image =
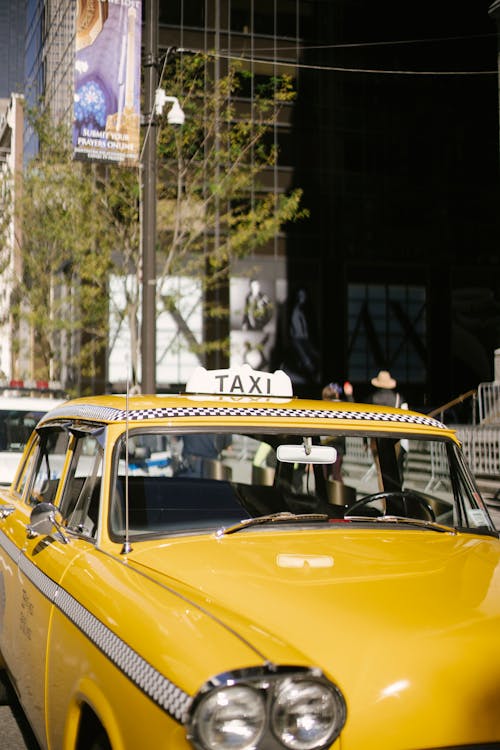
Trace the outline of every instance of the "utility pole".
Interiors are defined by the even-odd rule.
[[[155,114],[155,93],[158,83],[158,27],[159,21],[158,0],[145,0],[145,80],[144,104],[147,121],[146,141],[144,145],[142,163],[143,193],[142,202],[142,320],[141,343],[141,393],[156,393],[156,230],[157,130]]]
[[[207,308],[211,305],[218,309],[229,309],[229,284],[228,265],[224,269],[218,267],[215,273],[219,278],[214,282],[214,271],[208,264],[205,271],[207,285],[204,302],[204,336],[205,342],[222,341],[229,335],[227,315],[219,313],[216,317],[212,317],[207,314]],[[215,0],[214,9],[214,44],[215,54],[213,66],[216,97],[220,96],[220,82],[221,76],[219,51],[220,53],[221,5],[220,0]],[[214,147],[216,158],[214,173],[215,183],[218,184],[220,178],[221,166],[219,161],[220,143],[221,137],[220,133],[221,125],[218,98],[216,102],[215,120]],[[229,366],[229,359],[224,352],[218,348],[213,351],[208,351],[206,355],[206,366],[210,369],[224,368]],[[221,244],[220,208],[220,198],[216,194],[214,205],[213,249],[217,252]]]

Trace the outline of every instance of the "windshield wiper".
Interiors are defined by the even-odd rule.
[[[330,517],[326,514],[317,513],[297,514],[289,512],[281,512],[245,519],[227,528],[221,528],[216,531],[216,536],[221,536],[238,532],[247,528],[259,525],[276,523],[303,522],[328,521]]]
[[[410,518],[393,515],[377,516],[378,517],[366,516],[352,516],[346,515],[343,520],[379,523],[400,524],[405,525],[416,526],[439,532],[443,532],[456,534],[457,532],[455,528],[432,521]]]

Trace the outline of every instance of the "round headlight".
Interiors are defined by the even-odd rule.
[[[264,701],[258,691],[246,686],[230,686],[212,692],[202,699],[193,718],[193,727],[198,741],[208,750],[248,750],[256,745],[264,730],[266,718]]]
[[[281,686],[274,701],[271,720],[272,730],[279,741],[290,750],[314,750],[330,745],[340,732],[345,722],[345,704],[339,692],[332,686],[319,682],[307,680],[287,680]]]

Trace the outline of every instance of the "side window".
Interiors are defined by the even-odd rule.
[[[58,489],[69,441],[68,431],[58,427],[44,429],[40,433],[38,444],[38,449],[36,453],[31,476],[27,472],[21,476],[21,482],[29,480],[29,488],[27,498],[29,504],[34,505],[40,502],[54,502]],[[30,465],[29,458],[26,465]]]
[[[73,456],[60,505],[60,509],[67,527],[89,537],[94,537],[96,533],[99,515],[101,485],[103,465],[103,430],[93,433],[76,436],[73,451]]]
[[[14,490],[21,496],[23,495],[26,487],[29,482],[31,475],[32,477],[33,468],[39,447],[40,441],[39,435],[31,446],[30,451],[24,462],[16,484]]]

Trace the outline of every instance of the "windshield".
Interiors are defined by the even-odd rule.
[[[245,521],[244,528],[253,528],[247,520],[275,514],[317,514],[307,520],[311,523],[333,523],[346,520],[353,523],[381,521],[397,518],[410,520],[423,527],[456,527],[495,532],[458,447],[452,441],[402,438],[391,436],[352,437],[345,435],[290,434],[210,432],[178,433],[131,430],[128,442],[128,465],[124,437],[117,445],[111,505],[110,532],[114,538],[123,538],[126,517],[125,499],[128,495],[128,522],[131,535],[219,530]],[[308,448],[319,444],[336,448],[326,454],[334,459],[329,463],[307,463],[307,458],[325,454]],[[277,446],[287,446],[279,453],[288,457],[285,462],[277,459]]]

